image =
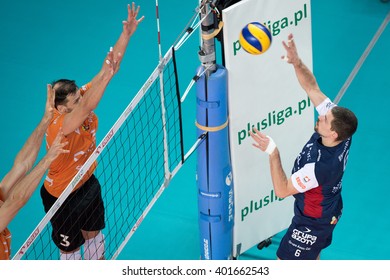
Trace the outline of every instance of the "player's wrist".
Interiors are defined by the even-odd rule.
[[[277,148],[276,144],[273,139],[269,136],[267,134],[267,139],[268,137],[269,141],[268,145],[265,151],[267,154],[272,155],[276,149]]]
[[[292,63],[294,67],[299,68],[302,66],[302,60],[298,57],[297,57],[290,63]]]

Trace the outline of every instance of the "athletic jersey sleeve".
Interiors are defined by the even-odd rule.
[[[80,88],[80,94],[83,96],[91,87],[91,82],[88,83],[84,85]]]
[[[325,100],[316,107],[316,109],[319,115],[325,115],[329,110],[337,105],[332,102],[329,98],[326,98]]]
[[[304,166],[300,169],[294,173],[293,173],[291,177],[293,185],[298,192],[302,193],[319,186],[315,173],[315,163],[313,162],[314,163],[309,163]]]
[[[11,251],[11,234],[7,227],[6,229],[1,232],[0,233],[0,260],[8,260],[10,259]]]

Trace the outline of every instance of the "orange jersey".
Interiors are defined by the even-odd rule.
[[[8,260],[10,259],[11,249],[10,250],[11,244],[11,234],[10,232],[7,228],[1,232],[0,235],[0,260]]]
[[[1,232],[0,233],[0,260],[8,260],[10,259],[11,249],[11,234],[7,227]],[[4,200],[1,190],[0,191],[0,207],[4,202],[5,198]]]
[[[59,197],[86,161],[96,148],[96,139],[95,137],[98,125],[98,120],[96,115],[92,111],[81,126],[71,133],[65,136],[66,140],[69,144],[64,148],[69,150],[71,152],[64,154],[60,154],[51,164],[46,178],[44,182],[45,187],[50,194],[55,197]],[[46,136],[47,150],[51,145],[63,124],[64,118],[66,114],[62,114],[58,111],[54,110],[53,118],[47,130]],[[96,161],[86,173],[81,180],[76,186],[74,190],[78,189],[93,173],[96,167]],[[90,83],[80,89],[82,96],[90,87]]]

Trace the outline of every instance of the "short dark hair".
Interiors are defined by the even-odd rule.
[[[335,140],[342,141],[343,141],[352,136],[356,131],[357,130],[358,122],[357,118],[354,113],[350,110],[344,107],[338,106],[336,106],[331,109],[334,118],[332,121],[331,125],[331,129],[337,132],[338,136],[339,137]]]
[[[55,106],[57,109],[57,106],[66,103],[66,99],[69,95],[73,95],[77,93],[78,87],[75,82],[74,80],[62,79],[58,79],[60,80],[53,81],[51,84],[53,88],[56,86],[55,93]]]

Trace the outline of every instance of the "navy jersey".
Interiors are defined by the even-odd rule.
[[[334,223],[336,223],[343,207],[341,194],[342,184],[342,179],[347,161],[351,142],[351,137],[344,141],[333,147],[327,147],[322,145],[320,135],[315,132],[303,148],[301,152],[296,159],[293,166],[291,178],[294,186],[300,193],[294,195],[295,199],[295,203],[294,210],[296,215],[301,215],[312,218],[317,218],[334,219]],[[330,109],[336,105],[328,99],[316,108],[319,114],[324,115]]]

